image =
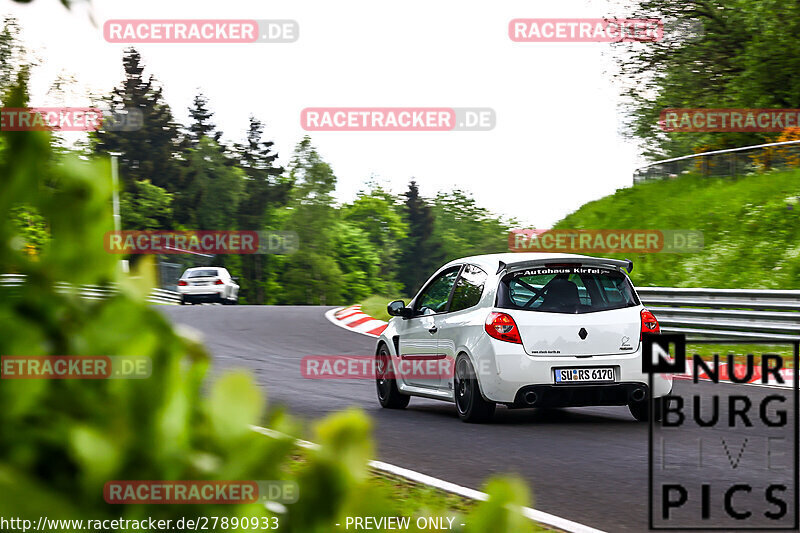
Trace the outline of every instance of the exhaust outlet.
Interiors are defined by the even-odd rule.
[[[532,391],[529,391],[524,394],[523,398],[526,403],[526,404],[531,405],[535,404],[538,399],[538,397],[536,393]]]
[[[632,391],[631,395],[631,399],[638,402],[644,400],[646,396],[645,390],[642,388],[637,388]]]

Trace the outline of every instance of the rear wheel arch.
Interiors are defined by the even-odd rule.
[[[479,391],[484,400],[488,402],[492,402],[486,395],[483,390],[483,386],[481,382],[480,371],[480,366],[477,362],[476,358],[466,348],[462,347],[456,353],[456,355],[453,361],[453,372],[455,372],[455,364],[459,357],[463,355],[468,358],[476,375],[476,379],[478,386]]]
[[[454,372],[454,401],[459,418],[464,422],[477,423],[490,422],[495,412],[496,403],[485,399],[483,392],[480,387],[480,381],[478,377],[478,373],[474,368],[471,358],[467,352],[461,351],[456,358]]]

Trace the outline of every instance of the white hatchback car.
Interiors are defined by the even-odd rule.
[[[659,398],[672,392],[672,376],[655,373],[651,392],[642,365],[642,333],[660,333],[657,319],[643,306],[626,272],[632,270],[632,262],[568,254],[511,253],[468,257],[445,264],[427,282],[407,307],[400,299],[387,305],[393,317],[377,342],[377,390],[380,404],[388,408],[405,408],[411,395],[455,402],[460,419],[471,423],[491,420],[498,402],[512,408],[539,407],[571,407],[597,405],[627,405],[635,419],[643,421],[650,419],[649,397]],[[429,374],[407,370],[416,362],[428,364],[432,359],[440,362],[434,367],[448,370]],[[661,402],[654,402],[654,420],[661,417]]]
[[[181,305],[206,302],[228,304],[232,305],[238,303],[238,296],[239,286],[225,267],[197,267],[187,269],[182,275],[177,284],[177,290],[181,295]]]

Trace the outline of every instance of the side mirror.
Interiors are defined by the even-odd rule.
[[[406,307],[404,302],[401,300],[397,300],[392,302],[387,305],[387,311],[390,316],[398,316],[406,318],[411,317],[413,313],[411,309]]]

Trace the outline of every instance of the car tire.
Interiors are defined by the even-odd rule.
[[[454,399],[459,416],[462,421],[470,423],[485,423],[491,421],[495,411],[496,403],[485,400],[480,391],[479,383],[470,359],[464,354],[460,354],[456,360],[454,376]]]
[[[639,422],[648,422],[650,419],[650,400],[642,400],[644,401],[630,402],[628,405],[631,415]],[[653,421],[661,421],[663,414],[663,400],[664,396],[659,398],[655,398],[653,402]]]
[[[180,305],[186,305],[186,300],[185,296],[182,295],[180,299]]]
[[[376,355],[376,386],[379,402],[383,408],[396,409],[403,409],[409,404],[410,396],[401,393],[397,387],[396,380],[386,376],[391,367],[390,354],[388,349],[385,344],[381,344]]]

